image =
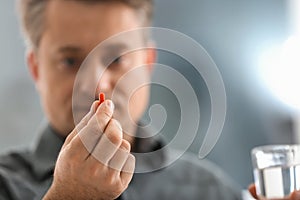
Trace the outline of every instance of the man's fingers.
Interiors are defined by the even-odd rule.
[[[129,142],[123,139],[120,147],[116,152],[112,158],[109,162],[108,166],[113,169],[121,172],[122,169],[130,153],[130,151],[131,147]]]
[[[291,194],[290,199],[293,200],[300,200],[300,191],[295,191]]]
[[[105,131],[106,127],[110,121],[112,117],[114,109],[114,105],[112,101],[111,100],[107,100],[99,106],[95,114],[96,119],[98,123],[98,126],[101,132],[103,133]]]
[[[107,166],[110,160],[116,152],[117,150],[120,146],[122,142],[123,135],[121,126],[117,120],[111,119],[109,123],[106,128],[104,133],[97,144],[96,145],[92,153],[92,156],[98,160],[98,161]]]
[[[84,128],[80,130],[79,135],[80,138],[85,147],[90,154],[93,150],[99,141],[103,133],[105,128],[111,119],[111,118],[113,114],[113,103],[109,100],[108,100],[103,103],[97,108],[97,103],[95,103],[95,112],[84,127]]]
[[[64,146],[70,143],[71,140],[86,126],[88,122],[95,113],[96,111],[97,106],[98,108],[99,103],[98,99],[97,101],[94,101],[92,105],[90,110],[79,123],[74,129],[68,136],[65,141]]]
[[[95,128],[92,129],[88,126],[87,126],[83,128],[79,134],[78,137],[83,144],[83,145],[88,152],[87,156],[86,154],[86,159],[90,153],[91,154],[93,151],[96,145],[102,136],[104,134],[102,133]]]
[[[103,131],[107,125],[111,118],[113,114],[113,104],[109,99],[103,103],[97,108],[97,100],[93,105],[91,109],[91,114],[87,114],[86,118],[81,121],[79,125],[79,128],[75,128],[65,143],[64,146],[70,145],[70,154],[78,156],[83,160],[86,160],[88,157],[96,147],[97,143],[101,141],[101,136],[103,135]],[[104,148],[104,152],[98,153],[100,157],[106,152],[110,152],[105,149],[106,147],[108,148],[109,144],[102,144]],[[116,132],[110,129],[109,129],[109,133],[106,138],[109,137],[113,137],[111,132]],[[97,148],[97,152],[100,152],[99,148]],[[110,141],[103,139],[102,142],[106,141]],[[81,131],[77,134],[77,130]],[[120,137],[123,135],[119,133]],[[114,146],[113,144],[109,146]],[[121,144],[121,138],[120,141]],[[112,149],[112,147],[109,148]]]
[[[248,188],[248,189],[250,193],[253,197],[253,198],[258,199],[256,192],[255,184],[251,184]]]
[[[134,172],[135,166],[135,157],[131,154],[129,154],[127,159],[122,169],[121,174],[121,180],[122,180],[124,185],[128,185],[132,178]]]
[[[91,118],[95,113],[98,107],[100,102],[99,101],[99,100],[95,101],[94,101],[90,109],[90,110],[79,123],[76,127],[75,127],[78,133],[86,126]]]
[[[292,193],[289,197],[280,199],[269,199],[272,200],[300,200],[300,191],[296,191]],[[256,191],[255,184],[251,184],[248,188],[249,191],[253,197],[253,198],[262,200],[266,200],[266,198],[258,198]]]

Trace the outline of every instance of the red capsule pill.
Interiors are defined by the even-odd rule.
[[[104,93],[100,93],[99,96],[99,98],[100,104],[104,102],[105,100],[105,94]]]

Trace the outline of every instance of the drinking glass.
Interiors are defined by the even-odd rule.
[[[292,192],[300,189],[300,145],[270,145],[266,146],[262,146],[254,148],[251,152],[253,168],[254,177],[257,195],[261,197],[270,198],[283,198],[287,196]]]

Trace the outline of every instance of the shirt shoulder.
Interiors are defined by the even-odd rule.
[[[30,181],[31,171],[32,167],[29,161],[29,158],[31,154],[29,151],[24,151],[20,152],[13,152],[2,155],[0,155],[0,197],[4,199],[22,199],[27,198],[32,200],[35,195],[28,183],[29,179]]]
[[[202,199],[211,199],[236,200],[241,199],[241,192],[238,185],[220,168],[217,165],[206,159],[199,159],[194,153],[186,152],[168,168],[166,169],[172,178],[172,181],[177,184],[180,183],[183,185],[188,185],[192,188],[193,187],[197,188],[203,191],[202,194],[206,197]]]
[[[201,160],[194,154],[186,152],[167,167],[161,169],[156,171],[135,175],[133,185],[129,187],[129,191],[137,195],[142,194],[141,198],[146,199],[198,199],[213,200],[217,199],[228,200],[241,200],[241,194],[237,187],[233,182],[221,169],[211,162],[207,160]],[[172,154],[172,151],[168,152]],[[134,199],[133,197],[128,199]]]

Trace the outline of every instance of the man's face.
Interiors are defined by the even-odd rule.
[[[153,61],[154,57],[150,50],[141,50],[132,52],[113,61],[105,70],[104,62],[102,62],[106,55],[109,57],[119,57],[118,53],[127,48],[126,43],[122,43],[122,40],[113,42],[106,47],[101,49],[97,55],[92,57],[89,61],[90,65],[84,70],[79,69],[83,61],[93,48],[110,37],[121,32],[137,28],[141,26],[140,21],[135,11],[125,5],[118,3],[95,3],[91,4],[73,1],[49,1],[46,10],[45,29],[41,38],[40,44],[36,52],[29,53],[28,60],[30,70],[40,94],[43,108],[52,126],[58,131],[65,136],[74,129],[73,110],[75,115],[82,117],[82,113],[86,113],[91,105],[89,100],[97,98],[98,93],[102,92],[115,103],[116,108],[114,116],[125,128],[126,132],[134,131],[134,123],[138,121],[144,112],[148,102],[149,94],[149,87],[142,85],[148,82],[150,75],[150,67],[140,67],[140,66]],[[74,84],[79,71],[82,71],[75,91],[80,97],[80,101],[75,101],[72,110],[72,97]],[[143,35],[141,33],[136,37],[123,40],[127,42],[137,43],[142,41]],[[98,76],[102,74],[101,78]],[[92,88],[96,89],[91,91]]]

